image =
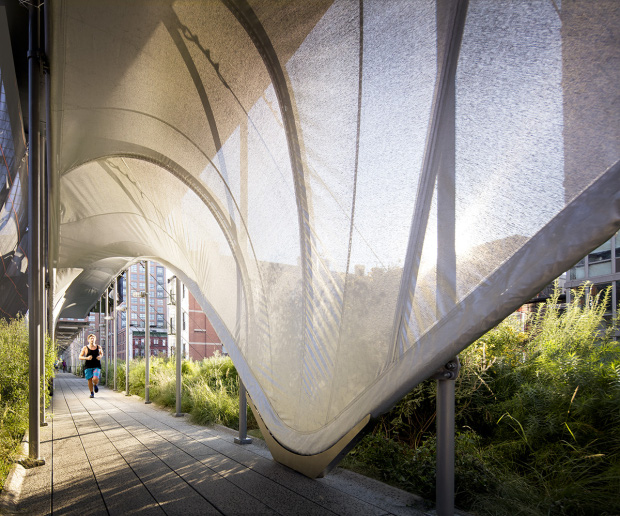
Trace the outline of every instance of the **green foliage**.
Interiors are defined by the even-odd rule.
[[[417,494],[429,500],[435,500],[436,476],[436,439],[434,435],[428,437],[420,445],[413,447],[404,442],[375,433],[370,433],[344,459],[341,466],[372,477]],[[456,451],[455,470],[456,498],[460,506],[470,506],[474,498],[474,494],[491,493],[497,488],[498,481],[493,470],[485,463],[479,437],[471,429],[457,434],[455,442]]]
[[[182,364],[181,407],[182,412],[189,414],[193,421],[200,424],[220,424],[237,429],[239,422],[239,379],[231,358],[217,355],[197,362],[185,359]],[[151,357],[149,371],[149,397],[151,401],[165,407],[176,409],[176,362],[174,358],[170,359],[163,357]],[[129,375],[129,393],[143,397],[145,394],[145,359],[130,360]],[[125,363],[120,361],[117,364],[117,389],[125,390]],[[253,414],[248,410],[248,429],[257,428]]]
[[[584,287],[568,306],[561,306],[556,296],[540,307],[523,331],[515,317],[510,317],[480,339],[461,354],[461,373],[456,383],[456,470],[456,505],[482,515],[611,515],[620,513],[620,502],[617,496],[620,485],[620,346],[612,338],[615,325],[606,326],[604,316],[610,291],[592,297]],[[344,465],[434,499],[435,471],[435,381],[426,381],[414,389],[390,412],[378,419],[372,432],[348,455]]]
[[[17,453],[19,444],[28,426],[29,380],[29,332],[27,320],[23,318],[17,318],[9,321],[0,319],[0,379],[0,489],[2,489],[4,482]],[[50,398],[49,385],[52,380],[54,371],[53,364],[56,357],[55,347],[48,337],[45,348],[45,373],[41,380],[41,391],[44,396],[44,403],[49,406]]]
[[[0,319],[0,356],[3,365],[0,369],[0,401],[4,404],[17,407],[28,403],[28,335],[28,328],[26,319],[18,319],[10,322]]]
[[[203,424],[217,423],[234,428],[238,427],[239,421],[239,383],[237,373],[229,357],[216,356],[198,363],[198,367],[194,376],[189,379],[186,385],[187,390],[193,402],[190,413],[194,421]]]
[[[18,445],[27,427],[28,401],[28,327],[25,319],[18,319],[10,322],[0,319],[0,361],[3,365],[0,369],[0,487],[2,487],[14,460]]]
[[[620,511],[617,493],[620,483],[618,473],[620,466],[620,393],[617,370],[620,357],[620,346],[611,337],[615,326],[605,327],[604,318],[609,290],[589,299],[587,290],[582,289],[571,304],[561,311],[556,297],[540,308],[534,317],[529,328],[522,362],[509,369],[490,370],[488,376],[489,384],[495,392],[502,392],[488,410],[498,422],[486,436],[488,444],[487,453],[500,465],[499,469],[503,477],[513,479],[509,484],[520,485],[514,497],[521,498],[524,490],[530,493],[527,499],[546,514],[611,514]],[[511,493],[504,491],[493,502],[510,506]],[[513,478],[517,474],[520,482]]]

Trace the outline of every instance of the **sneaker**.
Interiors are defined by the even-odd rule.
[[[94,394],[92,391],[90,394],[90,398],[94,398]]]
[[[99,390],[97,385],[94,385],[94,392],[97,393],[98,393],[98,389]]]

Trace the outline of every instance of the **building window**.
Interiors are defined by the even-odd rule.
[[[588,255],[588,277],[594,277],[611,274],[612,270],[611,265],[611,239],[600,246]]]
[[[614,239],[615,241],[615,271],[616,273],[620,273],[620,231],[618,232],[617,232]]]
[[[585,258],[581,260],[570,270],[570,272],[569,276],[571,280],[577,280],[584,279],[585,277]]]

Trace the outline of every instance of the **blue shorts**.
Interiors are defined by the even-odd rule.
[[[99,368],[86,368],[84,371],[86,380],[87,379],[91,379],[95,376],[98,380],[99,379],[101,374],[101,369]]]

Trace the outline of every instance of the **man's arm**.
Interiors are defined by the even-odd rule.
[[[79,356],[79,360],[87,360],[88,358],[88,356],[85,356],[85,354],[86,346],[84,346],[81,351],[80,355]]]
[[[100,361],[103,356],[103,351],[101,347],[102,346],[98,346],[99,350],[99,356],[97,357]]]

